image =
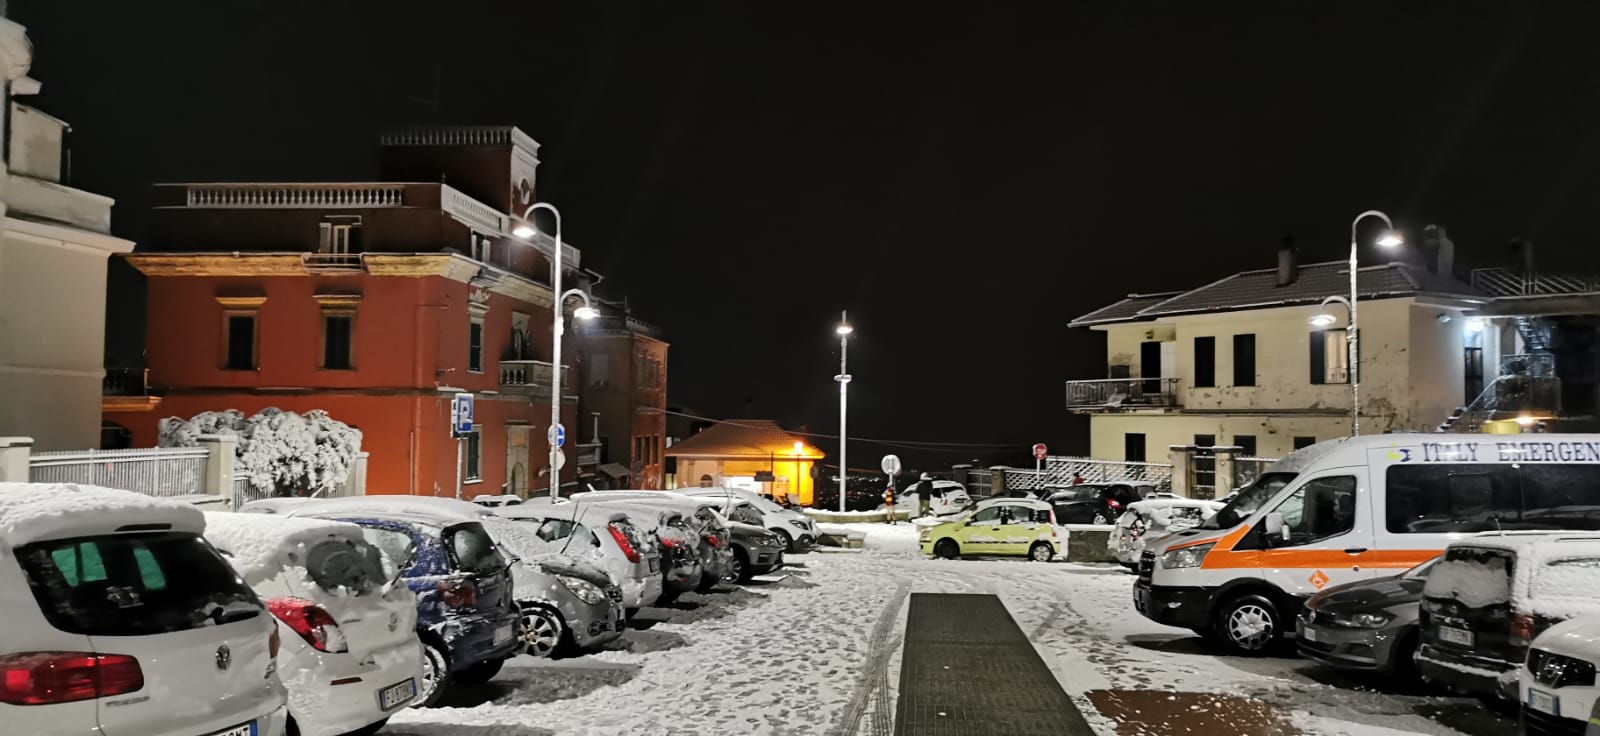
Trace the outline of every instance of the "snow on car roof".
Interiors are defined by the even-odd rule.
[[[1479,607],[1510,601],[1516,609],[1561,618],[1600,612],[1600,532],[1509,532],[1504,534],[1490,533],[1451,543],[1450,548],[1470,547],[1504,551],[1514,556],[1514,563],[1502,558],[1480,560],[1443,559],[1430,573],[1424,595],[1431,597],[1452,597],[1471,607]]]
[[[87,485],[56,483],[0,483],[0,542],[15,548],[36,541],[89,534],[108,533],[135,525],[154,524],[168,525],[172,530],[199,533],[205,528],[204,514],[192,505],[123,490]]]
[[[296,516],[325,516],[329,514],[374,513],[389,515],[403,515],[434,519],[442,518],[459,521],[472,521],[494,516],[494,510],[466,501],[451,498],[420,496],[379,495],[314,500],[293,509],[290,513]]]
[[[1044,510],[1050,510],[1054,508],[1050,504],[1041,500],[1024,498],[1004,497],[992,497],[978,502],[975,508],[981,508],[996,505],[1024,505],[1035,509]]]
[[[205,515],[206,527],[203,536],[221,551],[225,552],[230,562],[247,584],[252,586],[275,577],[285,564],[289,555],[303,545],[308,546],[331,538],[356,542],[363,539],[360,527],[344,522],[321,519],[229,512],[209,512]]]

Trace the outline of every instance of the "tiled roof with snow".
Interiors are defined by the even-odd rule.
[[[788,433],[773,420],[744,419],[718,423],[666,449],[663,454],[668,457],[741,457],[783,460],[794,460],[797,456],[794,443],[801,442],[801,448],[798,457],[803,460],[823,459],[824,454],[799,435]]]
[[[1114,322],[1137,321],[1175,315],[1255,309],[1319,303],[1328,296],[1347,294],[1349,289],[1348,262],[1335,261],[1301,266],[1293,283],[1279,286],[1277,268],[1240,272],[1200,287],[1141,306],[1131,297],[1073,320],[1069,326],[1084,326]],[[1470,298],[1485,298],[1483,294],[1466,283],[1403,263],[1390,263],[1360,268],[1358,275],[1358,294],[1363,299],[1370,299],[1433,294]]]

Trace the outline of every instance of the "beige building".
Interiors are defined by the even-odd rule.
[[[100,446],[107,257],[131,251],[134,243],[110,236],[111,199],[67,186],[65,138],[70,126],[17,100],[40,91],[40,83],[28,77],[32,50],[23,27],[0,17],[0,72],[6,81],[6,113],[0,135],[5,153],[0,165],[0,436],[32,436],[35,450],[92,449]]]
[[[1347,313],[1342,305],[1321,306],[1324,298],[1348,293],[1348,266],[1341,262],[1298,266],[1292,252],[1284,252],[1278,268],[1239,273],[1190,291],[1132,296],[1076,319],[1070,324],[1106,334],[1108,378],[1067,382],[1067,409],[1091,417],[1091,456],[1110,460],[1165,461],[1172,445],[1239,446],[1244,456],[1279,457],[1297,448],[1351,432],[1351,400],[1346,339]],[[1481,353],[1475,378],[1468,366],[1469,350],[1499,336],[1468,315],[1487,301],[1465,283],[1404,263],[1362,268],[1359,275],[1362,433],[1433,429],[1482,389]]]

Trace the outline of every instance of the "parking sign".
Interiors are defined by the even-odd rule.
[[[471,433],[474,427],[474,409],[473,394],[467,393],[456,393],[452,403],[452,424],[453,434],[458,437]]]

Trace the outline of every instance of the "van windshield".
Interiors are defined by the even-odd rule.
[[[1276,472],[1262,474],[1252,483],[1239,491],[1236,496],[1214,515],[1200,524],[1197,528],[1208,529],[1226,529],[1237,525],[1252,515],[1297,476],[1294,472]]]

